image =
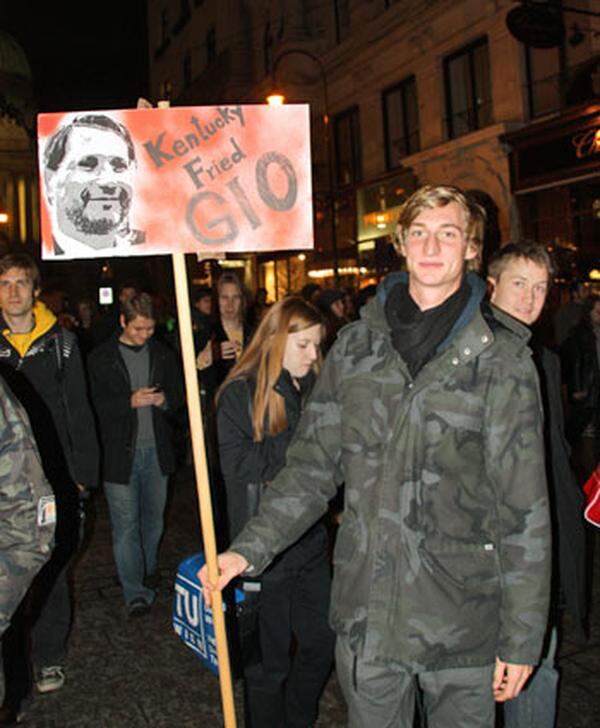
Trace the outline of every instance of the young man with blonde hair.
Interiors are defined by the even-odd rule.
[[[361,320],[343,328],[331,350],[287,454],[286,466],[267,488],[259,513],[219,558],[221,576],[217,585],[209,585],[205,570],[200,574],[208,594],[240,573],[259,574],[274,557],[322,515],[340,480],[345,481],[345,509],[335,548],[330,620],[337,635],[336,670],[348,707],[351,727],[412,727],[417,686],[421,689],[429,728],[488,728],[494,724],[494,701],[506,701],[518,694],[540,656],[548,606],[550,543],[538,383],[523,329],[509,317],[483,304],[485,284],[471,269],[480,257],[484,212],[456,187],[432,186],[417,190],[405,203],[398,225],[398,249],[405,258],[407,271],[390,275],[380,284],[376,297],[361,310]]]
[[[554,537],[554,545],[552,605],[542,660],[523,691],[516,699],[507,703],[504,708],[504,728],[553,728],[555,724],[559,675],[555,666],[561,606],[565,606],[580,637],[584,637],[587,612],[586,585],[586,540],[583,517],[584,497],[571,468],[569,448],[565,434],[561,387],[560,361],[555,353],[537,343],[534,336],[533,353],[540,379],[544,410],[544,428],[546,460]],[[491,259],[488,268],[488,281],[491,286],[491,303],[528,327],[533,326],[541,315],[551,283],[553,268],[552,260],[543,245],[527,241],[506,244]]]

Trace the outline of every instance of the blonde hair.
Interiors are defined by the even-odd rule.
[[[457,203],[462,209],[465,215],[466,225],[465,233],[468,244],[476,250],[476,255],[473,259],[467,260],[467,270],[480,270],[486,215],[484,208],[458,188],[451,186],[434,186],[428,185],[420,188],[411,195],[402,206],[398,222],[398,233],[394,244],[397,252],[402,255],[402,249],[409,227],[420,213],[425,209],[433,209],[437,207],[444,207],[453,202]]]
[[[283,361],[288,334],[295,333],[323,323],[322,315],[315,306],[299,297],[288,297],[272,305],[261,321],[253,337],[239,360],[230,372],[217,394],[217,402],[221,393],[230,381],[250,377],[257,379],[252,406],[253,437],[255,442],[263,441],[265,433],[265,421],[268,421],[268,435],[273,436],[283,431],[287,425],[284,398],[274,388],[283,368]],[[317,372],[320,365],[320,357],[313,366],[313,371]]]

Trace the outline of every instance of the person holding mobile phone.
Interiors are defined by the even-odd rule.
[[[163,530],[163,516],[166,499],[168,477],[175,469],[172,424],[184,399],[176,360],[171,350],[153,338],[155,323],[154,307],[150,295],[143,293],[122,304],[121,332],[94,350],[90,356],[89,367],[92,397],[97,413],[103,449],[103,482],[111,518],[114,555],[128,613],[132,617],[146,613],[154,600],[158,577],[158,549]]]

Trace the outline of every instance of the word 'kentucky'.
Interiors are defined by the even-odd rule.
[[[193,115],[190,119],[190,124],[194,127],[194,131],[189,132],[169,143],[165,143],[166,132],[161,132],[154,141],[148,140],[143,145],[155,166],[159,168],[174,159],[183,157],[203,143],[208,141],[221,130],[237,122],[243,127],[245,123],[242,106],[234,107],[217,107],[217,115],[209,122],[203,122]]]

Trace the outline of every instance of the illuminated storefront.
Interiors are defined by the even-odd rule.
[[[399,266],[399,260],[393,247],[393,240],[401,206],[406,199],[418,186],[416,178],[410,169],[398,174],[388,175],[359,188],[357,192],[357,237],[358,267],[364,272],[361,276],[361,285],[376,283],[389,271]]]
[[[521,130],[504,136],[503,140],[510,145],[511,182],[518,206],[523,236],[542,242],[552,249],[559,267],[559,279],[565,283],[575,281],[592,281],[600,266],[600,104],[590,104],[570,110],[557,117],[531,125]]]

